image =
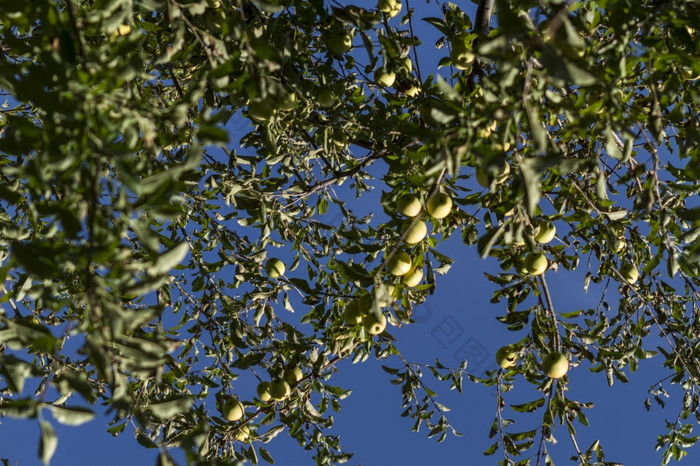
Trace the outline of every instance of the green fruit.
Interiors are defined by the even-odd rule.
[[[319,91],[318,98],[318,103],[320,107],[325,108],[329,108],[334,107],[337,101],[337,98],[332,90],[328,88],[323,88]]]
[[[326,45],[328,49],[332,52],[336,54],[342,54],[347,52],[351,49],[352,45],[352,37],[348,31],[342,30],[336,30],[329,33],[326,39]]]
[[[452,200],[447,194],[443,193],[437,193],[429,199],[426,205],[426,208],[428,212],[432,217],[437,219],[441,219],[445,217],[450,213],[452,206]]]
[[[506,369],[515,366],[517,361],[517,352],[512,348],[508,346],[504,346],[499,349],[496,354],[496,360],[498,364],[502,369]]]
[[[412,262],[409,254],[404,251],[399,251],[392,256],[387,265],[387,271],[391,274],[396,276],[400,276],[404,275],[410,271]]]
[[[539,230],[535,237],[536,241],[541,244],[546,244],[552,241],[556,233],[556,226],[550,223],[545,224],[540,226]]]
[[[361,323],[363,316],[359,308],[359,301],[355,299],[350,302],[346,307],[343,313],[343,319],[348,325],[353,326]]]
[[[304,375],[302,370],[298,367],[294,367],[285,371],[283,377],[286,382],[291,386],[294,385],[303,379]]]
[[[403,57],[399,59],[400,65],[409,73],[411,73],[413,68],[412,62],[410,58],[408,57]]]
[[[569,364],[566,356],[559,352],[552,352],[545,357],[542,362],[542,369],[549,378],[556,379],[563,377],[568,372]]]
[[[395,80],[396,76],[394,72],[381,68],[375,72],[374,79],[377,84],[384,87],[388,87],[392,86]]]
[[[412,268],[408,273],[402,276],[402,279],[406,286],[413,287],[417,286],[421,282],[423,278],[423,271],[421,267],[416,269]]]
[[[415,244],[420,242],[426,237],[427,233],[427,225],[421,220],[414,219],[412,220],[407,220],[403,223],[402,230],[402,236],[405,235],[405,242],[408,244]]]
[[[386,326],[386,318],[384,314],[380,313],[369,313],[364,317],[363,321],[363,325],[368,333],[372,335],[376,335],[381,333],[385,330]]]
[[[283,111],[290,111],[295,107],[297,102],[297,98],[296,94],[292,92],[293,93],[283,93],[277,96],[276,100],[278,108]]]
[[[258,396],[261,401],[266,402],[272,399],[272,396],[270,392],[270,382],[264,381],[257,385],[256,391]]]
[[[477,168],[476,173],[476,180],[482,187],[486,188],[490,188],[492,180],[495,180],[495,184],[500,184],[504,182],[508,179],[511,169],[509,162],[505,162],[505,164],[499,168],[499,169],[495,174],[483,168]]]
[[[266,262],[265,266],[265,270],[269,277],[273,278],[277,278],[284,274],[286,267],[283,261],[279,259],[275,258],[271,258]]]
[[[422,209],[420,201],[418,197],[414,195],[410,194],[404,194],[397,202],[397,211],[403,215],[410,217],[414,217],[418,215]]]
[[[277,401],[281,401],[287,398],[291,393],[291,388],[287,381],[283,379],[274,379],[270,384],[270,392],[273,399]]]
[[[247,441],[250,435],[250,431],[248,427],[249,426],[243,425],[238,428],[238,429],[235,434],[235,436],[236,440],[244,442]]]
[[[382,12],[386,13],[391,18],[395,17],[402,9],[402,4],[400,0],[379,0],[377,9]]]
[[[404,94],[409,97],[416,97],[421,91],[421,90],[418,86],[412,85],[411,86],[404,90],[403,91]]]
[[[235,399],[230,399],[225,402],[222,412],[225,419],[229,421],[236,421],[242,418],[244,414],[244,407],[242,403]]]
[[[629,263],[625,263],[620,267],[620,272],[623,277],[629,284],[633,284],[637,281],[639,277],[639,273],[636,267]]]
[[[276,110],[274,103],[271,99],[257,99],[250,102],[248,106],[248,116],[256,122],[261,123],[268,121],[275,114]]]
[[[525,265],[527,272],[531,275],[540,275],[545,272],[548,266],[548,262],[547,258],[545,254],[541,252],[537,253],[531,253],[526,256],[525,261]]]
[[[471,51],[468,46],[464,45],[454,44],[450,52],[450,58],[454,67],[460,70],[466,70],[470,69],[476,57]]]

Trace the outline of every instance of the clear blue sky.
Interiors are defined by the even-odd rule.
[[[426,374],[425,381],[439,393],[438,401],[452,408],[448,418],[464,436],[457,438],[450,436],[441,445],[426,437],[426,428],[419,433],[409,432],[413,420],[399,417],[402,410],[399,387],[389,383],[390,376],[380,369],[382,364],[399,367],[398,360],[376,361],[370,359],[363,364],[342,363],[333,383],[354,390],[344,402],[342,412],[335,416],[335,432],[340,434],[344,449],[357,453],[348,464],[370,466],[444,464],[490,465],[501,459],[499,455],[484,457],[481,453],[493,442],[486,437],[496,412],[495,389],[473,384],[465,379],[463,394],[447,391],[448,385],[439,383]],[[495,366],[493,354],[500,346],[520,340],[522,333],[511,334],[494,318],[504,310],[489,302],[495,287],[484,278],[483,271],[497,272],[496,261],[481,260],[474,249],[463,246],[457,237],[439,245],[440,250],[456,259],[453,268],[445,277],[439,277],[437,291],[416,313],[418,324],[398,329],[387,329],[398,338],[397,344],[410,362],[431,363],[438,357],[445,366],[457,366],[462,358],[469,358],[469,371],[478,374]],[[593,401],[597,407],[587,412],[591,427],[579,429],[579,445],[583,450],[596,438],[600,438],[608,460],[631,465],[660,464],[660,454],[655,453],[656,435],[665,433],[664,418],[675,419],[675,406],[682,400],[670,398],[666,412],[654,405],[648,414],[643,406],[647,388],[668,373],[657,368],[658,360],[642,362],[638,372],[630,375],[630,385],[618,383],[608,389],[604,374],[591,374],[585,366],[571,368],[567,396],[583,402]],[[137,444],[130,428],[115,439],[105,432],[109,418],[101,417],[79,427],[63,427],[53,422],[59,437],[58,449],[51,464],[58,466],[92,465],[155,465],[157,451],[145,449]],[[37,421],[3,418],[0,427],[0,455],[21,466],[40,464],[37,455],[39,427]],[[597,306],[601,291],[593,286],[586,295],[582,289],[583,273],[550,272],[546,275],[561,312]],[[266,446],[280,465],[312,465],[311,455],[283,434]],[[434,52],[433,45],[439,33],[418,19],[413,26],[424,42],[421,59],[424,74],[434,68],[445,51]],[[572,464],[568,459],[574,453],[564,427],[560,425],[555,433],[560,444],[551,447],[556,464]],[[506,401],[516,403],[530,400],[535,397],[530,385],[519,376],[514,391],[505,395]],[[541,415],[540,411],[530,416],[511,414],[517,421],[512,431],[525,431],[538,426]],[[441,16],[438,7],[413,0],[418,16]],[[692,450],[683,464],[698,464],[700,455]],[[254,385],[240,387],[253,395]],[[367,203],[357,208],[372,209],[375,204]],[[469,2],[462,2],[468,10],[475,6]]]

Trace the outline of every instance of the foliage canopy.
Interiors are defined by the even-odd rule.
[[[181,448],[192,464],[233,464],[236,459],[272,460],[264,445],[283,431],[311,450],[320,465],[349,460],[330,425],[348,391],[332,384],[339,360],[388,359],[386,369],[401,387],[405,414],[442,441],[452,428],[416,365],[396,349],[390,328],[410,324],[413,307],[425,301],[453,262],[435,247],[453,234],[501,264],[502,273],[486,276],[498,286],[492,302],[504,304],[499,320],[518,337],[511,347],[517,362],[483,377],[436,363],[429,372],[459,391],[465,375],[498,391],[498,414],[490,431],[495,443],[487,452],[508,464],[546,458],[555,425],[566,425],[573,455],[584,465],[604,460],[603,445],[578,446],[574,432],[586,423],[585,404],[566,398],[567,377],[546,377],[540,363],[552,352],[562,352],[573,366],[587,365],[613,383],[652,355],[669,369],[669,377],[650,389],[649,399],[660,400],[668,384],[679,384],[685,393],[677,419],[658,439],[666,461],[680,459],[694,442],[691,419],[700,417],[698,370],[700,215],[697,199],[700,174],[700,5],[695,0],[481,1],[468,12],[453,4],[429,3],[423,18],[407,2],[381,1],[378,7],[298,0],[0,0],[0,88],[7,99],[0,110],[0,273],[3,305],[0,314],[2,415],[39,419],[42,434],[40,456],[48,463],[58,442],[45,412],[72,426],[93,418],[92,404],[106,402],[114,419],[108,430],[117,436],[132,419],[141,445],[160,449],[160,464],[172,464],[171,448]],[[598,308],[565,312],[551,299],[546,276],[585,268],[587,281],[619,288],[619,302],[609,303],[605,293]],[[541,414],[541,426],[523,433],[502,415],[505,391],[530,383],[541,397],[511,408]],[[231,401],[242,373],[264,382],[256,397],[241,398],[245,411]],[[423,209],[415,218],[398,213],[411,199],[414,195]],[[421,42],[419,27],[440,33],[437,44]],[[441,216],[432,201],[439,194],[454,202]],[[371,204],[372,215],[357,214]]]

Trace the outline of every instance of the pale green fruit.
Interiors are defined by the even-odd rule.
[[[623,277],[629,284],[633,284],[637,281],[639,277],[639,273],[636,267],[629,263],[625,263],[620,267],[620,272]]]
[[[244,405],[237,400],[233,399],[228,399],[224,405],[222,413],[225,419],[229,421],[236,421],[242,418],[244,414]]]
[[[270,392],[270,383],[266,381],[262,381],[256,388],[256,392],[258,396],[261,401],[266,402],[272,399],[272,396]]]
[[[318,103],[320,107],[325,108],[330,108],[336,105],[337,101],[337,97],[331,89],[327,88],[323,88],[319,91],[318,98]]]
[[[238,429],[235,434],[236,441],[237,440],[243,442],[247,441],[249,439],[250,433],[249,427],[245,425],[241,425]]]
[[[285,371],[283,377],[286,382],[291,386],[294,385],[303,379],[304,375],[302,370],[298,367],[294,367]]]
[[[504,346],[499,349],[496,354],[496,361],[502,369],[507,369],[516,365],[517,359],[517,352],[509,346]]]
[[[392,256],[387,265],[387,271],[391,274],[396,276],[400,276],[404,275],[410,271],[412,262],[409,254],[404,251],[399,251]]]
[[[384,314],[369,313],[364,317],[363,321],[363,325],[369,334],[374,335],[380,334],[385,330],[386,326],[386,318]]]
[[[421,90],[418,86],[412,85],[411,86],[403,91],[404,94],[409,97],[416,97],[421,91]]]
[[[555,225],[550,223],[545,224],[541,225],[535,237],[536,241],[541,244],[546,244],[552,241],[556,234],[556,229]]]
[[[410,194],[404,194],[397,202],[397,211],[404,215],[408,217],[414,217],[418,215],[422,209],[420,201],[418,197],[414,195]]]
[[[413,67],[411,59],[408,57],[403,57],[399,59],[399,61],[401,65],[408,73],[412,72]]]
[[[277,278],[284,274],[286,267],[283,261],[279,259],[275,258],[270,258],[265,265],[265,270],[269,277],[273,278]]]
[[[402,279],[406,286],[413,287],[417,286],[421,282],[423,278],[423,272],[422,268],[412,268],[408,273],[402,276]]]
[[[382,12],[386,13],[391,18],[392,18],[399,14],[402,8],[402,4],[400,0],[379,0],[377,9]]]
[[[332,52],[336,54],[342,54],[347,52],[351,49],[352,45],[352,38],[351,34],[347,31],[343,30],[337,30],[329,33],[326,39],[326,45],[328,49]]]
[[[267,122],[276,112],[276,108],[274,102],[270,99],[257,99],[250,102],[248,106],[248,114],[250,118],[259,123]]]
[[[378,303],[380,307],[382,307],[387,306],[393,302],[394,302],[394,297],[393,295],[395,290],[395,286],[392,284],[387,284],[386,287],[386,296],[381,298],[381,299]]]
[[[476,173],[476,180],[482,187],[486,188],[490,188],[491,182],[493,178],[496,184],[500,184],[504,182],[508,179],[511,169],[509,162],[505,162],[505,164],[494,174],[489,173],[486,169],[477,168]]]
[[[395,81],[396,76],[394,72],[383,68],[380,68],[375,72],[374,77],[375,82],[380,85],[384,87],[388,87],[392,86]]]
[[[414,219],[412,220],[406,220],[402,227],[402,236],[405,235],[405,242],[408,244],[415,244],[420,242],[426,237],[427,233],[427,227],[426,223],[421,220]]]
[[[530,275],[540,275],[545,272],[549,264],[547,258],[545,254],[541,252],[537,253],[531,253],[526,256],[525,261],[525,266],[527,270]]]
[[[452,200],[447,194],[443,193],[437,193],[429,199],[426,205],[426,208],[428,212],[432,217],[437,219],[441,219],[445,217],[450,213],[452,206]]]
[[[460,70],[466,70],[470,69],[475,60],[476,57],[472,51],[465,45],[455,45],[450,52],[450,58],[454,67]]]
[[[131,28],[129,25],[125,24],[120,24],[115,31],[111,33],[109,38],[111,42],[112,41],[116,40],[116,38],[127,35],[131,32]]]
[[[270,384],[270,392],[273,399],[277,401],[281,401],[287,398],[291,393],[291,388],[287,381],[283,379],[274,379]]]
[[[359,308],[359,301],[354,299],[347,305],[343,313],[343,319],[348,325],[353,326],[361,323],[362,319],[362,314]]]
[[[276,100],[278,108],[283,111],[290,111],[295,107],[297,102],[297,98],[296,94],[292,92],[293,93],[284,93],[277,96]]]
[[[556,379],[563,377],[568,372],[569,364],[565,355],[559,352],[552,352],[546,356],[542,362],[542,368],[544,372],[549,378]]]

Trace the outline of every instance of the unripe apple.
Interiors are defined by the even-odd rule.
[[[395,286],[392,284],[387,284],[386,287],[386,296],[382,296],[381,298],[378,298],[378,303],[379,307],[382,307],[387,306],[393,302],[395,301],[394,296]]]
[[[421,90],[418,86],[412,85],[411,86],[404,90],[403,91],[404,94],[409,97],[416,97],[421,91]]]
[[[248,116],[256,122],[261,123],[268,121],[276,113],[276,109],[273,103],[272,99],[256,99],[250,102],[248,106]]]
[[[400,0],[379,0],[377,9],[382,12],[386,13],[391,18],[395,17],[402,9],[402,4]]]
[[[250,435],[250,431],[247,425],[243,425],[238,428],[238,429],[235,434],[236,441],[237,440],[243,442],[247,441]]]
[[[284,274],[286,267],[283,261],[279,259],[275,258],[269,258],[265,265],[265,270],[269,277],[273,278],[277,278]]]
[[[337,98],[333,91],[329,88],[325,87],[319,91],[318,98],[318,103],[320,107],[325,108],[330,108],[336,105],[337,101]]]
[[[487,169],[481,167],[476,169],[476,179],[479,184],[480,185],[485,188],[490,188],[491,182],[493,178],[496,184],[500,184],[508,180],[509,175],[511,170],[510,164],[506,161],[505,164],[499,168],[498,172],[494,174],[490,173]]]
[[[235,399],[230,399],[225,402],[222,412],[225,419],[229,421],[236,421],[242,418],[244,414],[244,407],[242,403]]]
[[[386,326],[386,316],[382,313],[374,313],[374,312],[366,315],[363,320],[363,325],[369,334],[374,335],[380,334],[385,330]]]
[[[452,206],[452,200],[447,194],[443,193],[437,193],[429,198],[426,207],[428,212],[432,217],[437,219],[441,219],[445,217],[450,213]]]
[[[384,68],[380,68],[375,71],[374,78],[375,82],[381,86],[388,87],[392,86],[395,80],[396,76],[394,72]]]
[[[118,26],[116,30],[112,32],[110,36],[110,40],[113,41],[118,37],[124,36],[128,35],[131,31],[131,29],[130,25],[126,24],[122,24]]]
[[[304,375],[302,370],[298,367],[294,367],[285,371],[283,377],[286,382],[291,386],[295,385],[297,383],[303,379]]]
[[[387,265],[387,271],[391,274],[397,276],[402,276],[410,271],[412,262],[409,254],[404,251],[399,251],[392,256]]]
[[[498,349],[496,353],[496,360],[499,366],[503,369],[507,369],[516,365],[517,359],[517,353],[514,349],[509,346],[505,346]]]
[[[343,313],[343,319],[348,325],[353,326],[361,323],[363,317],[361,312],[360,312],[358,299],[353,299],[346,307]]]
[[[413,287],[417,286],[421,282],[423,278],[423,272],[422,268],[412,268],[408,273],[402,276],[402,279],[406,286]]]
[[[416,219],[409,219],[404,222],[402,228],[402,235],[405,235],[405,242],[408,244],[415,244],[420,242],[426,237],[427,233],[427,226],[424,221]]]
[[[351,49],[352,45],[352,36],[348,31],[344,30],[335,30],[330,32],[326,38],[326,45],[329,50],[334,53],[339,55],[347,52]]]
[[[262,381],[256,388],[256,392],[258,396],[261,401],[266,402],[272,399],[272,396],[270,392],[270,383],[266,381]]]
[[[531,253],[526,256],[525,261],[525,266],[527,270],[530,275],[540,275],[545,272],[548,266],[548,261],[546,256],[542,251],[537,253]]]
[[[620,267],[620,272],[623,277],[629,284],[633,284],[637,281],[639,277],[639,273],[636,267],[629,263],[625,263]]]
[[[409,73],[411,73],[413,68],[411,58],[407,56],[399,59],[399,61],[402,67]]]
[[[270,384],[270,392],[273,399],[277,401],[281,401],[287,398],[291,394],[291,390],[290,386],[286,380],[282,379],[274,379]]]
[[[476,57],[469,49],[466,45],[459,46],[455,45],[450,52],[450,58],[454,67],[460,70],[466,70],[470,69]]]
[[[293,92],[289,93],[285,92],[276,96],[276,100],[277,106],[280,110],[285,111],[289,111],[293,109],[296,105],[297,101],[297,95]]]
[[[541,244],[546,244],[552,241],[555,236],[556,232],[556,228],[554,224],[550,223],[546,223],[541,225],[535,237],[536,241]]]
[[[414,217],[418,215],[422,209],[420,201],[418,197],[412,194],[406,194],[398,199],[397,204],[397,211],[404,215],[408,217]]]
[[[556,379],[563,377],[568,372],[569,364],[565,355],[559,352],[551,352],[542,360],[542,368],[544,372],[549,378]]]

